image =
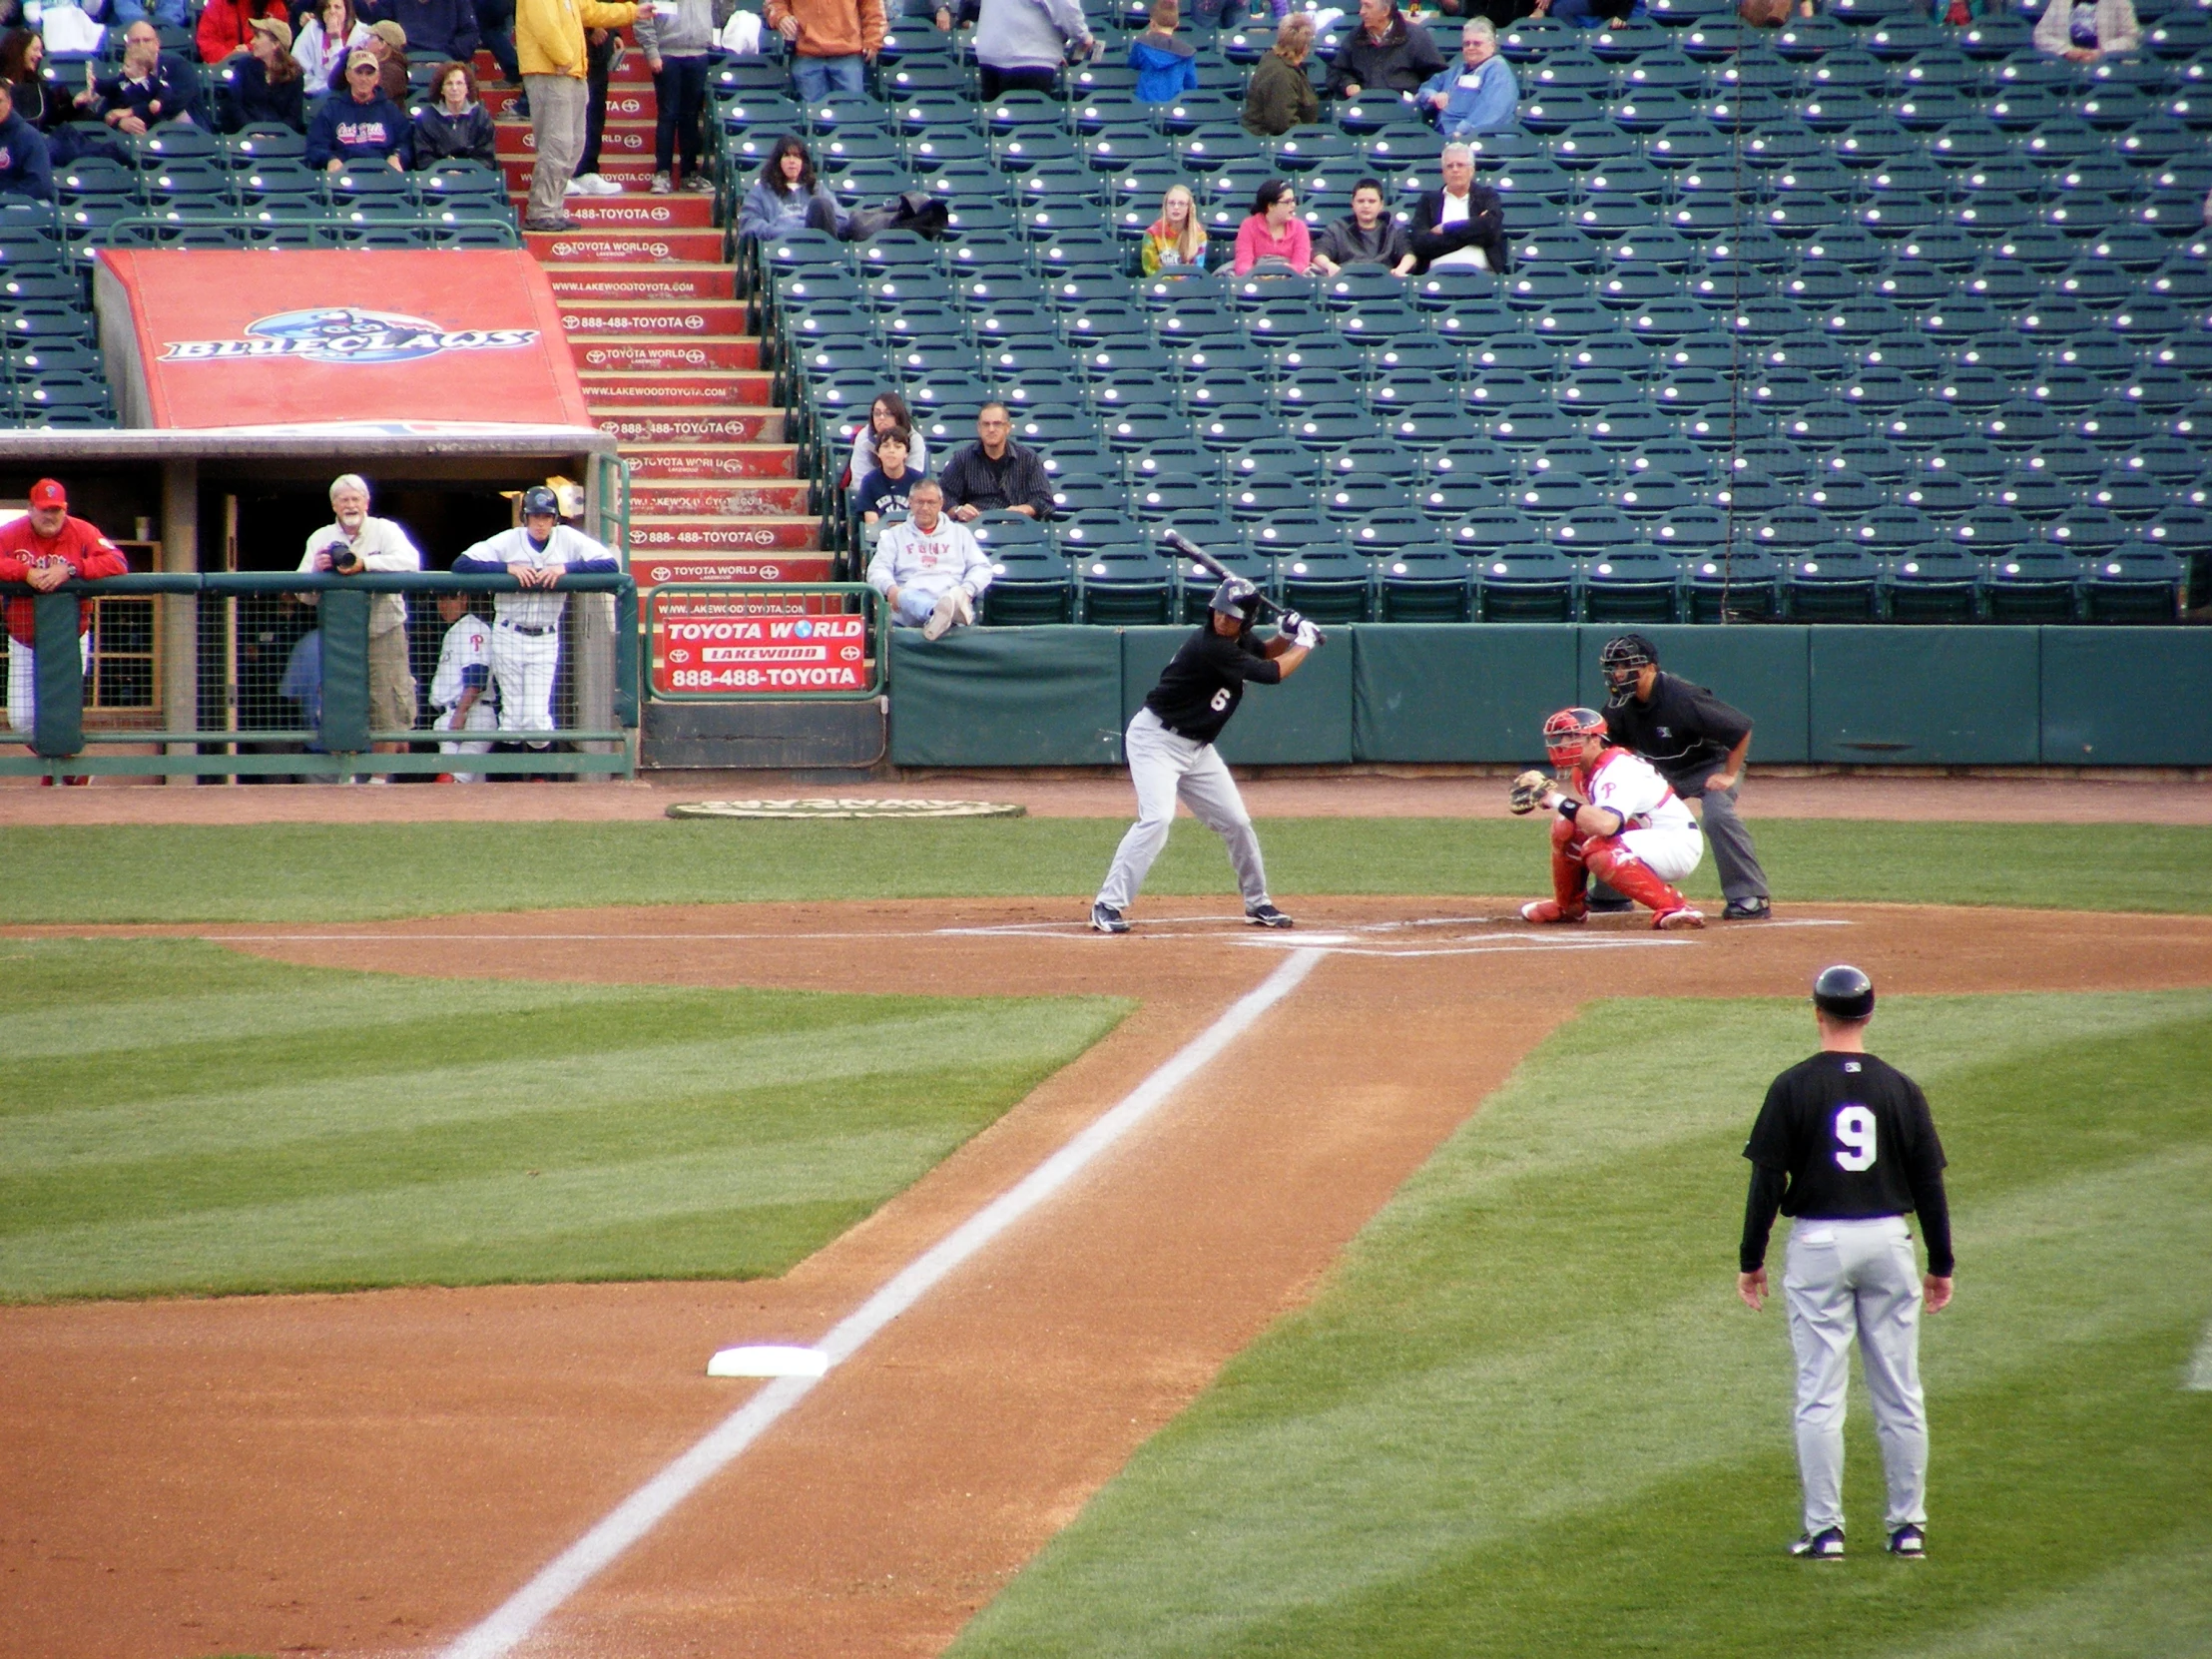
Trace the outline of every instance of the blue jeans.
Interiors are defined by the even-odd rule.
[[[813,106],[828,101],[832,91],[840,95],[862,95],[865,91],[863,59],[857,55],[830,58],[796,56],[793,61],[793,79],[799,102]]]
[[[698,171],[701,145],[702,114],[705,103],[709,64],[706,56],[664,57],[662,70],[652,77],[656,95],[655,172],[671,173],[673,161],[680,155],[687,181]]]

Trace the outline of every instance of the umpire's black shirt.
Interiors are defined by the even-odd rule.
[[[1637,701],[1633,689],[1605,705],[1604,713],[1610,740],[1634,751],[1671,780],[1717,769],[1752,727],[1752,720],[1705,689],[1663,671],[1657,673],[1649,703]]]
[[[1177,734],[1200,743],[1212,743],[1239,706],[1245,683],[1279,684],[1283,675],[1279,663],[1268,656],[1249,630],[1234,638],[1215,633],[1210,623],[1197,631],[1179,650],[1144,703],[1162,723]]]
[[[1942,1171],[1946,1161],[1924,1093],[1909,1077],[1870,1054],[1823,1051],[1783,1073],[1772,1083],[1743,1154],[1754,1166],[1740,1257],[1744,1273],[1762,1266],[1775,1212],[1811,1219],[1852,1220],[1918,1213],[1927,1241],[1930,1271],[1939,1278],[1951,1275],[1952,1256]]]

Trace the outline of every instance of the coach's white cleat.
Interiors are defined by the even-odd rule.
[[[1655,930],[1700,929],[1705,925],[1705,917],[1701,911],[1689,906],[1656,914],[1652,924]]]
[[[1832,1527],[1815,1534],[1803,1534],[1789,1546],[1791,1555],[1800,1559],[1815,1560],[1842,1560],[1845,1554],[1845,1536],[1841,1527]]]
[[[1103,902],[1094,902],[1090,918],[1090,925],[1093,930],[1108,934],[1126,934],[1130,929],[1130,925],[1120,910]]]
[[[1924,1530],[1918,1524],[1908,1523],[1898,1527],[1891,1532],[1887,1548],[1892,1555],[1907,1559],[1923,1559],[1926,1555],[1926,1542]]]

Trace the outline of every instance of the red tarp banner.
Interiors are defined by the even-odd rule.
[[[334,251],[105,250],[100,253],[103,335],[114,349],[117,296],[128,308],[143,396],[119,385],[128,421],[163,428],[239,430],[343,424],[432,433],[590,428],[591,422],[552,291],[543,270],[527,251]]]

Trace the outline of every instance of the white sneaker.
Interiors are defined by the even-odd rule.
[[[586,176],[574,175],[564,188],[564,197],[573,197],[594,194],[586,182]]]
[[[967,598],[965,590],[957,587],[940,597],[922,630],[923,640],[932,642],[939,639],[958,622],[972,620],[972,608],[965,603]],[[964,608],[968,614],[964,618],[960,613]]]
[[[957,626],[971,626],[975,621],[972,597],[965,588],[955,588],[953,595]]]
[[[653,175],[649,189],[652,195],[661,196],[672,194],[673,186],[671,175],[666,172],[658,172]]]
[[[625,188],[621,183],[601,174],[590,175],[592,182],[594,194],[602,196],[613,196],[625,194]]]

